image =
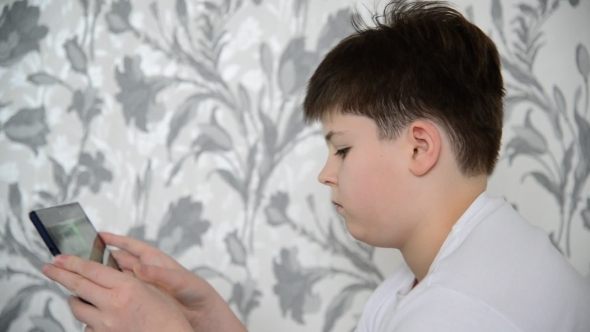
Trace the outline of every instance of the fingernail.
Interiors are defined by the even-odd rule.
[[[58,256],[54,256],[53,260],[53,264],[59,266],[63,265],[64,259],[63,255],[56,255]]]

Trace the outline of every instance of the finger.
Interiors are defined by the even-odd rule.
[[[90,326],[95,326],[100,316],[100,311],[95,307],[91,305],[85,303],[75,296],[68,296],[68,303],[75,318],[87,325],[84,331],[93,331]]]
[[[147,251],[155,248],[142,241],[128,237],[105,232],[99,232],[101,237],[106,244],[122,249],[138,257]]]
[[[190,297],[190,299],[183,299],[194,301],[198,299],[192,297],[199,297],[197,296],[203,292],[198,292],[198,294],[190,290],[199,289],[203,291],[209,288],[207,282],[200,278],[188,272],[173,269],[169,269],[145,264],[137,264],[134,268],[134,272],[138,278],[162,287],[166,289],[176,297]]]
[[[66,288],[73,294],[82,298],[98,306],[102,306],[109,299],[104,299],[107,289],[77,274],[50,264],[46,264],[43,268],[43,273],[50,279],[62,285]]]
[[[117,262],[120,268],[123,269],[132,269],[132,268],[135,264],[139,262],[139,258],[131,254],[124,250],[117,250],[115,251],[111,251],[111,253]]]
[[[133,270],[125,269],[123,269],[123,273],[125,273],[125,274],[130,276],[135,277],[135,272],[134,274]]]
[[[100,235],[104,242],[109,245],[122,249],[135,256],[140,258],[143,263],[160,266],[168,268],[182,268],[182,266],[173,259],[162,252],[158,249],[146,243],[139,240],[124,236],[101,232]]]
[[[112,288],[126,281],[129,277],[119,271],[94,261],[86,260],[76,256],[68,255],[57,255],[54,260],[54,265],[60,268],[67,270],[83,277],[96,284],[106,288]]]

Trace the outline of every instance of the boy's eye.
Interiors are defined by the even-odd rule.
[[[343,148],[336,151],[335,155],[342,156],[340,157],[345,157],[349,151],[350,149],[350,147],[346,147],[348,148]]]

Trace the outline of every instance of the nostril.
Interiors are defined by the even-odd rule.
[[[324,179],[321,174],[321,172],[318,176],[318,178],[317,178],[320,183],[322,184],[326,184]]]

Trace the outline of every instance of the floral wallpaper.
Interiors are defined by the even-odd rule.
[[[328,50],[351,32],[350,17],[357,9],[367,18],[374,2],[323,0],[193,0],[155,1],[123,0],[11,0],[0,3],[0,291],[0,331],[82,331],[82,325],[73,318],[66,305],[67,291],[41,275],[40,267],[52,259],[27,218],[29,210],[78,200],[98,229],[136,237],[155,245],[213,284],[251,331],[352,331],[372,290],[394,269],[401,259],[397,251],[371,248],[350,238],[330,203],[329,191],[315,180],[327,153],[319,125],[305,126],[302,121],[301,104],[307,79]],[[555,246],[583,275],[590,275],[590,128],[589,95],[590,59],[590,2],[577,0],[485,1],[463,0],[453,4],[495,40],[501,52],[507,91],[504,143],[499,166],[490,180],[489,191],[510,201],[529,221],[545,229]]]

